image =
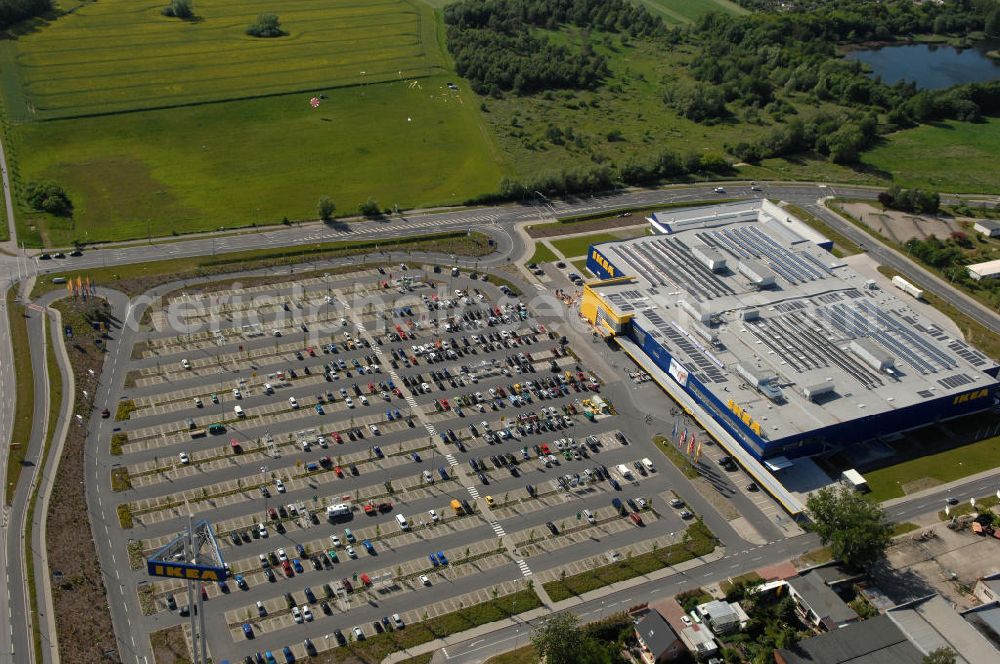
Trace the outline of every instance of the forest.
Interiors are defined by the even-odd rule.
[[[738,0],[750,14],[708,13],[689,26],[670,27],[640,5],[621,0],[463,0],[444,8],[448,47],[455,59],[459,74],[467,78],[477,93],[491,97],[545,95],[560,90],[615,90],[605,55],[595,52],[595,46],[644,41],[666,55],[679,50],[693,54],[684,65],[667,71],[657,83],[665,110],[702,125],[753,123],[767,128],[724,146],[733,161],[753,164],[769,158],[811,154],[850,166],[889,132],[939,120],[975,121],[1000,113],[1000,82],[968,84],[941,90],[920,90],[908,83],[888,85],[868,73],[860,62],[842,58],[845,45],[905,41],[919,35],[946,35],[951,39],[967,39],[969,34],[1000,36],[1000,0],[957,0],[944,3],[916,3],[911,0],[814,0],[792,4],[775,0]],[[548,178],[555,185],[591,184],[608,178],[631,185],[720,171],[719,164],[699,165],[697,157],[643,150],[620,162],[589,167],[594,177],[565,174]],[[542,139],[559,146],[567,138],[550,125]],[[507,182],[508,195],[522,189]],[[561,185],[553,193],[566,193]]]
[[[5,30],[15,24],[28,18],[40,16],[48,12],[52,9],[52,4],[51,0],[0,0],[0,30]]]

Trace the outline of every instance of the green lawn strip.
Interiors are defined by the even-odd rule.
[[[865,472],[864,476],[870,489],[869,497],[877,502],[904,496],[904,487],[907,483],[926,478],[932,479],[943,484],[995,467],[1000,463],[1000,435],[936,453],[908,460],[886,467]]]
[[[132,488],[131,480],[128,469],[124,467],[117,467],[112,469],[111,476],[111,482],[112,490],[116,492],[124,491]]]
[[[343,657],[352,655],[366,662],[377,663],[393,652],[408,649],[427,642],[507,618],[543,606],[533,590],[520,591],[449,613],[407,624],[405,629],[375,635],[361,642],[351,641],[346,647],[324,652],[316,660],[317,664],[342,661]]]
[[[117,432],[112,434],[111,443],[111,448],[110,452],[112,455],[119,456],[122,454],[122,448],[128,441],[127,433],[123,432]]]
[[[365,254],[383,250],[389,251],[434,252],[476,257],[489,255],[493,250],[486,235],[476,232],[455,231],[443,233],[383,239],[326,243],[282,249],[262,249],[221,255],[173,259],[89,270],[85,273],[98,285],[114,283],[113,287],[131,294],[143,292],[154,284],[142,281],[165,277],[170,281],[291,264]],[[47,279],[38,281],[32,293],[33,299],[56,289],[65,289],[65,285],[51,283],[53,278],[74,276],[78,273],[49,274]]]
[[[31,545],[33,534],[33,516],[35,511],[40,483],[36,483],[28,502],[26,518],[24,559],[26,567],[26,579],[31,613],[34,617],[32,621],[32,637],[36,654],[42,652],[42,642],[37,594],[39,590],[35,584],[35,571]],[[47,370],[49,378],[49,407],[47,427],[41,456],[42,464],[46,463],[53,439],[62,397],[62,379],[58,364],[55,358],[55,350],[51,341],[48,324],[45,324],[45,345],[47,356]]]
[[[535,246],[535,250],[532,256],[527,262],[538,264],[554,262],[558,260],[558,258],[554,252],[545,244],[541,242],[536,242]]]
[[[956,308],[948,301],[924,289],[923,299],[928,303],[953,320],[962,332],[966,342],[976,347],[989,357],[995,358],[1000,356],[1000,337],[978,322],[970,318]],[[889,279],[900,274],[897,270],[883,266],[879,266],[878,271]]]
[[[134,526],[131,510],[128,504],[119,504],[117,508],[117,515],[122,529],[130,529]]]
[[[591,245],[606,242],[618,240],[618,236],[611,233],[604,232],[552,241],[554,248],[568,258],[583,256],[587,254]]]
[[[125,400],[119,402],[117,408],[115,416],[115,421],[123,421],[130,418],[131,413],[135,411],[137,407],[133,400]]]
[[[699,520],[686,529],[684,541],[600,567],[582,573],[546,583],[543,587],[554,602],[583,594],[592,590],[625,580],[648,574],[654,571],[705,555],[714,550],[717,541],[711,531]]]
[[[894,538],[904,534],[911,532],[920,528],[917,524],[910,522],[893,523],[891,533]]]
[[[485,664],[537,664],[539,659],[533,646],[527,645],[508,652],[497,655],[486,660]]]
[[[483,281],[499,286],[505,285],[511,290],[514,295],[521,295],[522,293],[521,289],[511,281],[503,277],[490,273],[484,273],[482,277]]]
[[[832,552],[829,547],[821,547],[807,552],[799,558],[804,566],[813,566],[823,564],[833,560]]]
[[[700,476],[698,469],[692,464],[688,456],[680,451],[670,440],[660,436],[653,438],[655,444],[676,467],[681,470],[685,477],[692,479],[696,478]]]
[[[981,497],[976,499],[976,505],[974,508],[970,502],[962,502],[956,505],[950,506],[947,514],[943,509],[938,512],[938,517],[942,522],[951,518],[991,509],[1000,503],[1000,499],[995,495]]]
[[[11,386],[15,399],[15,410],[7,463],[7,485],[5,489],[5,503],[10,503],[21,472],[32,430],[34,414],[34,386],[25,308],[22,304],[15,301],[15,288],[10,288],[6,294],[6,306],[9,318],[10,336],[14,365],[15,384]]]
[[[797,205],[789,204],[784,206],[784,209],[801,220],[808,225],[819,232],[834,243],[833,252],[835,256],[842,257],[862,253],[862,249],[818,217]]]
[[[582,260],[571,261],[572,265],[577,268],[581,276],[585,278],[593,276],[587,267],[587,263],[586,259],[580,259]]]

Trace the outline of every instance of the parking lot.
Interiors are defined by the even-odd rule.
[[[204,585],[210,650],[215,660],[236,661],[288,645],[302,657],[306,638],[318,650],[334,647],[357,627],[366,635],[415,621],[526,587],[526,580],[575,573],[582,559],[668,543],[681,534],[690,515],[680,503],[673,507],[649,441],[634,441],[601,393],[602,376],[579,361],[566,341],[533,318],[523,303],[481,280],[444,271],[371,268],[346,277],[316,277],[231,291],[177,294],[175,306],[155,310],[127,365],[126,395],[118,411],[129,416],[115,423],[116,479],[132,487],[118,494],[135,564],[177,535],[191,513],[212,523],[233,576],[227,583]],[[148,578],[141,588],[161,627],[182,623],[189,603],[181,582]]]

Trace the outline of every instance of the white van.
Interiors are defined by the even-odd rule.
[[[623,464],[616,465],[617,472],[624,478],[628,480],[632,480],[632,474],[627,466]]]
[[[243,418],[246,416],[244,411],[242,407],[240,405],[236,405],[235,407],[234,405],[234,411],[235,415],[239,418]]]
[[[405,516],[401,514],[396,514],[395,518],[400,527],[403,531],[409,530],[409,524]]]
[[[642,463],[648,472],[655,472],[655,468],[652,461],[648,458],[643,458]]]

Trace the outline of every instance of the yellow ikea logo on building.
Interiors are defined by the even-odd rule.
[[[957,405],[969,401],[987,397],[989,393],[989,388],[982,388],[982,389],[969,392],[955,396],[953,400],[953,405]]]
[[[615,268],[595,249],[592,253],[592,257],[601,267],[605,269],[610,277],[615,277]]]
[[[732,400],[731,398],[727,403],[727,407],[746,425],[756,434],[759,436],[761,433],[760,423],[753,419],[751,415]]]
[[[205,568],[200,569],[196,568],[160,563],[150,563],[148,567],[148,573],[153,576],[191,580],[206,581],[217,581],[221,578],[216,570]]]

